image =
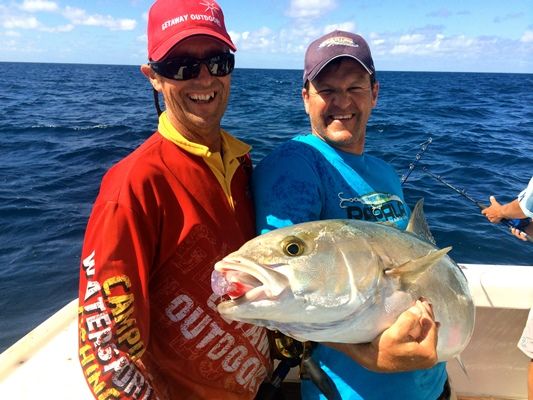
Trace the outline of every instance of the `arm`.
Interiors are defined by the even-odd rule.
[[[499,223],[502,219],[506,219],[525,218],[526,216],[520,207],[518,199],[516,199],[509,203],[502,205],[496,200],[494,196],[490,196],[491,205],[480,212],[485,215],[490,222],[495,223]]]
[[[130,209],[111,202],[95,206],[87,228],[82,254],[82,260],[80,272],[79,315],[79,359],[84,375],[95,398],[112,398],[129,399],[142,397],[153,400],[156,395],[141,359],[148,341],[149,310],[147,298],[147,289],[148,261],[151,257],[150,227],[142,225]]]

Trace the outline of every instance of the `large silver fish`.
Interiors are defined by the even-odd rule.
[[[395,321],[399,314],[411,306],[419,297],[425,297],[432,303],[436,320],[440,323],[437,352],[440,360],[448,360],[458,355],[467,346],[473,331],[475,310],[465,277],[457,264],[446,254],[451,248],[439,249],[429,242],[430,236],[420,203],[415,207],[406,233],[389,225],[356,220],[326,220],[309,222],[275,230],[254,238],[216,264],[212,277],[212,288],[217,295],[229,295],[231,300],[223,301],[217,306],[219,313],[227,319],[241,321],[274,329],[301,341],[364,343],[372,340]]]

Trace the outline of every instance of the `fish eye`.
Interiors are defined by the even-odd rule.
[[[302,254],[303,254],[305,247],[304,242],[300,239],[298,237],[292,236],[287,238],[282,242],[282,245],[283,251],[286,255],[291,256],[298,256]]]

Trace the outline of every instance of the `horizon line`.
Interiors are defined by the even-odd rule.
[[[428,73],[467,73],[490,74],[533,74],[533,72],[515,72],[493,71],[484,71],[450,70],[425,70],[381,69],[383,70],[378,69],[375,73],[384,72],[405,72]],[[12,63],[29,64],[47,64],[70,65],[104,66],[116,66],[135,67],[139,67],[143,64],[127,64],[105,63],[68,62],[38,61],[10,61],[0,60],[0,64]],[[235,67],[235,69],[273,70],[296,71],[303,71],[303,68],[284,68],[262,67]]]

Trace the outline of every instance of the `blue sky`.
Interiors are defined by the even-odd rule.
[[[225,14],[227,27],[238,48],[236,56],[237,67],[250,68],[278,68],[303,69],[303,53],[308,43],[320,35],[336,28],[352,31],[363,35],[370,44],[377,70],[422,71],[523,72],[533,74],[533,2],[529,0],[433,0],[218,0]],[[137,65],[146,61],[146,15],[152,1],[138,0],[0,0],[0,61],[56,62]]]

